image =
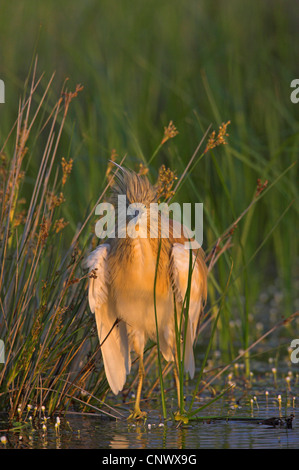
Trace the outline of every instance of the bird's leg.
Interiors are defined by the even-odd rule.
[[[138,419],[145,418],[146,416],[146,412],[142,412],[140,409],[140,403],[142,387],[144,376],[143,354],[143,353],[140,354],[139,363],[139,368],[138,372],[139,378],[136,395],[134,410],[131,414],[128,419],[132,420],[133,419]]]
[[[138,373],[139,377],[138,385],[136,394],[135,409],[135,413],[140,414],[141,414],[140,405],[140,403],[142,388],[144,376],[144,374],[143,355],[141,355],[139,361],[139,369]]]
[[[179,374],[179,368],[178,355],[176,352],[175,356],[174,373],[177,391],[178,406],[178,410],[174,415],[176,420],[184,423],[187,424],[189,420],[188,414],[186,412],[184,408],[184,396],[183,396],[181,384]]]

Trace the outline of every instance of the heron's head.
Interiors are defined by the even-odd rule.
[[[145,237],[149,229],[148,225],[149,221],[149,211],[151,203],[157,202],[157,192],[146,176],[137,174],[133,171],[117,165],[119,169],[115,174],[114,183],[111,189],[111,193],[110,202],[113,204],[116,211],[117,221],[121,217],[130,235],[130,229],[132,233],[137,236]]]

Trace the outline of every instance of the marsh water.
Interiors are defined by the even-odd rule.
[[[177,422],[171,421],[166,424],[162,423],[158,412],[152,409],[145,424],[129,424],[125,421],[112,421],[97,416],[67,415],[66,420],[58,434],[55,430],[53,424],[48,423],[46,434],[41,430],[26,432],[10,433],[6,447],[12,448],[77,449],[197,449],[204,448],[223,449],[227,448],[238,449],[248,449],[273,448],[290,449],[299,448],[299,426],[296,420],[296,411],[292,406],[288,406],[287,415],[295,414],[291,429],[285,423],[284,419],[267,424],[262,424],[263,419],[275,417],[279,417],[280,413],[277,400],[270,398],[267,402],[259,395],[258,400],[259,411],[254,410],[254,417],[260,417],[261,422],[252,418],[250,406],[234,410],[233,420],[220,419],[202,420],[178,426]],[[224,400],[223,403],[209,409],[208,415],[215,416],[227,411],[228,403]],[[248,420],[243,418],[247,416]]]

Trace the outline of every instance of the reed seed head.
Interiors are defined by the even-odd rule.
[[[216,135],[216,131],[212,131],[212,132],[209,137],[204,153],[220,145],[226,145],[227,143],[226,139],[229,135],[227,132],[227,128],[230,123],[230,121],[229,121],[219,126],[219,128],[217,136]]]
[[[164,127],[164,134],[160,145],[162,145],[170,139],[174,138],[179,132],[178,131],[173,123],[173,121],[170,121],[167,127]]]

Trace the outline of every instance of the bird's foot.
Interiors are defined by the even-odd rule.
[[[177,411],[174,415],[175,420],[178,421],[182,422],[184,424],[188,424],[189,420],[189,418],[186,412],[184,410],[182,413],[179,411]]]
[[[142,420],[140,419],[146,420],[147,416],[147,414],[146,412],[142,412],[138,407],[137,409],[135,408],[133,412],[132,412],[128,418],[128,420],[132,421],[135,420]]]

